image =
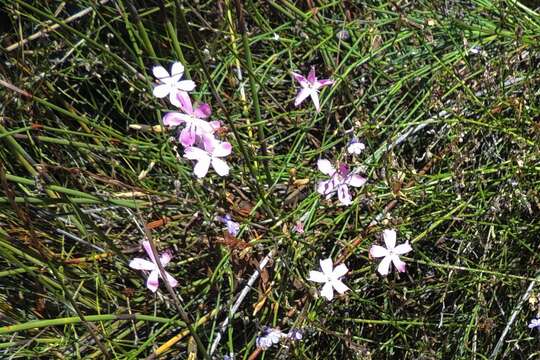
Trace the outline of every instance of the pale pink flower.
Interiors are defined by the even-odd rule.
[[[160,84],[154,87],[153,92],[154,96],[161,98],[168,96],[172,104],[179,107],[180,103],[177,96],[184,97],[188,96],[187,92],[194,90],[196,84],[191,80],[179,80],[182,78],[184,71],[184,66],[179,62],[174,62],[171,67],[171,74],[164,67],[159,65],[152,68],[152,71],[155,77],[159,80]]]
[[[185,123],[185,126],[180,133],[179,140],[184,147],[191,146],[196,142],[197,136],[201,136],[213,133],[216,129],[220,127],[220,121],[214,121],[210,122],[203,120],[211,116],[211,109],[209,105],[205,103],[200,104],[197,108],[193,109],[192,103],[189,96],[185,97],[178,95],[179,106],[183,113],[177,112],[168,112],[163,118],[164,125],[169,126],[177,126]]]
[[[322,87],[327,86],[334,84],[334,81],[329,79],[318,80],[315,73],[315,69],[316,68],[312,67],[307,77],[307,78],[300,74],[292,72],[293,77],[298,81],[301,87],[295,99],[295,106],[299,106],[308,96],[310,96],[318,113],[320,111],[319,98],[319,91]]]
[[[199,178],[204,178],[208,171],[211,164],[218,175],[225,176],[229,174],[229,167],[225,161],[220,159],[227,156],[232,152],[232,147],[230,143],[217,140],[211,135],[205,135],[202,137],[203,141],[204,150],[200,148],[192,146],[186,148],[184,152],[184,157],[188,159],[198,161],[194,167],[194,174]]]
[[[162,277],[160,272],[154,256],[151,249],[150,243],[147,241],[143,241],[143,247],[151,261],[146,260],[141,258],[135,258],[130,262],[129,267],[137,270],[141,270],[150,271],[146,284],[147,288],[153,292],[157,291],[159,284],[159,277]],[[172,257],[169,252],[164,252],[160,257],[160,262],[164,268],[170,261]],[[171,287],[176,287],[178,283],[168,272],[164,272]]]
[[[406,263],[400,260],[399,255],[403,255],[413,250],[408,241],[403,244],[396,246],[396,230],[383,230],[383,237],[386,247],[387,248],[377,245],[372,245],[369,252],[372,257],[377,258],[384,257],[377,269],[382,276],[387,275],[390,270],[391,264],[392,262],[399,272],[405,272],[406,268]]]
[[[345,264],[341,264],[334,268],[332,259],[330,258],[324,260],[320,260],[320,265],[322,272],[316,271],[310,271],[308,280],[320,283],[324,283],[323,287],[321,291],[321,295],[331,302],[334,296],[334,289],[341,294],[345,293],[349,288],[339,279],[349,272]]]
[[[317,190],[319,193],[329,199],[337,192],[338,198],[341,204],[346,205],[350,205],[352,201],[348,186],[358,187],[362,186],[366,183],[367,179],[357,174],[350,172],[348,166],[345,164],[340,164],[339,168],[337,171],[327,159],[319,159],[317,163],[318,169],[323,173],[331,177],[329,180],[319,182]]]
[[[304,224],[302,220],[298,220],[294,226],[293,226],[292,230],[297,233],[300,234],[304,234]]]

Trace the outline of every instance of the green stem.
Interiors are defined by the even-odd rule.
[[[258,124],[257,128],[258,132],[258,137],[261,148],[261,153],[264,158],[262,161],[268,188],[271,189],[272,185],[272,178],[268,166],[267,156],[268,156],[263,124],[265,123],[262,121],[257,86],[255,76],[252,56],[249,44],[249,39],[246,30],[242,6],[239,0],[236,0],[236,8],[238,19],[238,27],[242,36],[243,46],[246,58],[246,63],[248,70],[248,74],[249,80],[256,120]]]
[[[31,321],[24,323],[0,327],[0,334],[4,334],[8,333],[52,326],[64,325],[81,323],[83,321],[79,316],[71,317]],[[117,320],[130,320],[147,321],[163,323],[174,323],[179,326],[185,326],[185,323],[179,320],[140,314],[104,314],[100,315],[94,315],[84,316],[84,321],[89,322],[95,322]]]

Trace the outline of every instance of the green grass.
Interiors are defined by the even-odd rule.
[[[123,359],[151,358],[159,346],[161,358],[195,359],[207,355],[225,318],[232,316],[214,355],[234,354],[236,359],[464,359],[531,359],[539,357],[539,332],[526,326],[540,311],[540,255],[540,13],[537,2],[483,0],[390,2],[380,1],[241,1],[242,17],[235,1],[77,1],[1,1],[0,75],[0,358]],[[170,132],[156,132],[129,125],[157,125],[170,105],[153,97],[151,67],[180,59],[197,85],[193,99],[212,103],[213,119],[223,121],[228,131],[224,137],[233,144],[231,175],[222,179],[214,173],[202,180],[194,179],[191,164],[180,158]],[[156,296],[146,289],[143,273],[128,268],[129,259],[141,255],[140,242],[145,239],[144,224],[166,217],[168,221],[152,230],[151,236],[159,250],[172,249],[175,258],[167,268],[181,283],[171,293],[162,284]],[[320,198],[315,189],[322,176],[315,167],[318,158],[348,160],[370,179],[367,185],[354,191],[354,203],[348,208]],[[380,277],[367,251],[386,228],[396,228],[399,241],[410,240],[415,251],[407,254],[408,272]],[[343,259],[351,271],[343,280],[352,290],[330,303],[319,297],[317,285],[305,279],[321,258]],[[297,88],[290,71],[306,73],[313,64],[321,77],[332,77],[337,83],[321,93],[322,110],[318,115],[307,101],[296,109],[293,103]],[[257,353],[254,340],[263,326],[304,329],[304,340]],[[221,243],[222,227],[214,217],[228,212],[243,225],[240,237],[249,247]],[[258,265],[269,254],[274,255],[234,314],[229,311]],[[352,160],[345,151],[353,131],[366,145],[366,151]],[[291,229],[299,218],[305,219],[305,235],[295,234]],[[350,36],[344,41],[335,36],[344,29]]]

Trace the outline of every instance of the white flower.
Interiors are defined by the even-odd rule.
[[[528,325],[528,328],[540,328],[540,319],[534,318],[535,319],[531,319],[531,321]]]
[[[386,247],[386,248],[378,245],[374,245],[371,247],[369,252],[371,256],[375,258],[384,257],[378,267],[378,272],[382,275],[388,275],[391,265],[392,262],[399,272],[404,272],[406,269],[406,264],[400,260],[399,255],[403,255],[413,250],[408,241],[400,245],[396,246],[396,230],[383,230],[383,237]]]
[[[332,258],[329,258],[324,260],[320,260],[320,265],[323,272],[315,271],[310,271],[308,280],[320,283],[325,283],[321,291],[321,295],[331,302],[334,296],[334,289],[341,294],[345,293],[349,288],[339,279],[349,272],[345,264],[340,264],[334,270]]]
[[[188,97],[187,92],[194,90],[196,84],[191,80],[179,80],[182,78],[184,71],[184,66],[179,62],[175,62],[171,67],[171,74],[164,67],[159,65],[152,68],[152,72],[161,84],[154,87],[153,91],[153,95],[159,98],[163,98],[168,95],[171,103],[179,108],[181,104],[177,96],[185,98]]]
[[[231,154],[232,147],[230,143],[217,140],[211,135],[207,135],[203,137],[204,150],[194,146],[187,147],[184,151],[184,157],[188,159],[198,161],[194,167],[194,174],[199,178],[205,177],[211,164],[218,175],[225,176],[229,174],[229,166],[222,158]]]
[[[354,154],[359,155],[365,148],[365,144],[361,143],[358,139],[354,137],[350,142],[347,148],[347,150],[349,154]]]

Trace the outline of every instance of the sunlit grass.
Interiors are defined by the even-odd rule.
[[[468,2],[299,1],[106,1],[50,2],[17,0],[1,3],[0,126],[0,358],[103,358],[136,359],[159,355],[165,358],[204,358],[192,335],[195,331],[208,354],[221,328],[225,329],[213,355],[235,354],[235,358],[334,359],[531,359],[538,356],[538,332],[527,328],[528,321],[540,312],[538,289],[540,215],[540,67],[540,15],[531,2],[477,0]],[[192,98],[212,104],[213,119],[224,122],[224,137],[233,144],[230,176],[196,179],[169,132],[157,126],[171,105],[152,96],[152,65],[169,63],[180,59],[197,86]],[[318,158],[347,162],[369,179],[367,185],[353,190],[353,204],[347,208],[316,194],[316,182],[325,178],[315,167]],[[155,296],[145,286],[143,273],[128,268],[129,259],[140,256],[145,224],[160,251],[170,249],[175,257],[166,269],[180,281],[173,297],[163,285]],[[380,243],[383,229],[395,228],[400,242],[410,240],[414,251],[404,256],[408,272],[381,278],[367,252],[372,243]],[[343,280],[352,290],[330,303],[319,297],[315,283],[307,281],[308,272],[319,267],[319,258],[343,260],[351,270]],[[290,72],[307,73],[313,64],[321,78],[332,78],[336,84],[321,91],[321,112],[317,114],[308,100],[297,108],[293,106],[297,85]],[[304,329],[304,340],[258,353],[254,340],[263,326]],[[215,216],[230,213],[242,226],[238,242],[223,239],[223,227]],[[262,259],[270,260],[234,314],[229,313]],[[361,156],[349,157],[344,150],[354,134],[367,146]],[[304,235],[291,230],[298,220],[304,221]],[[186,308],[191,332],[177,308]]]

